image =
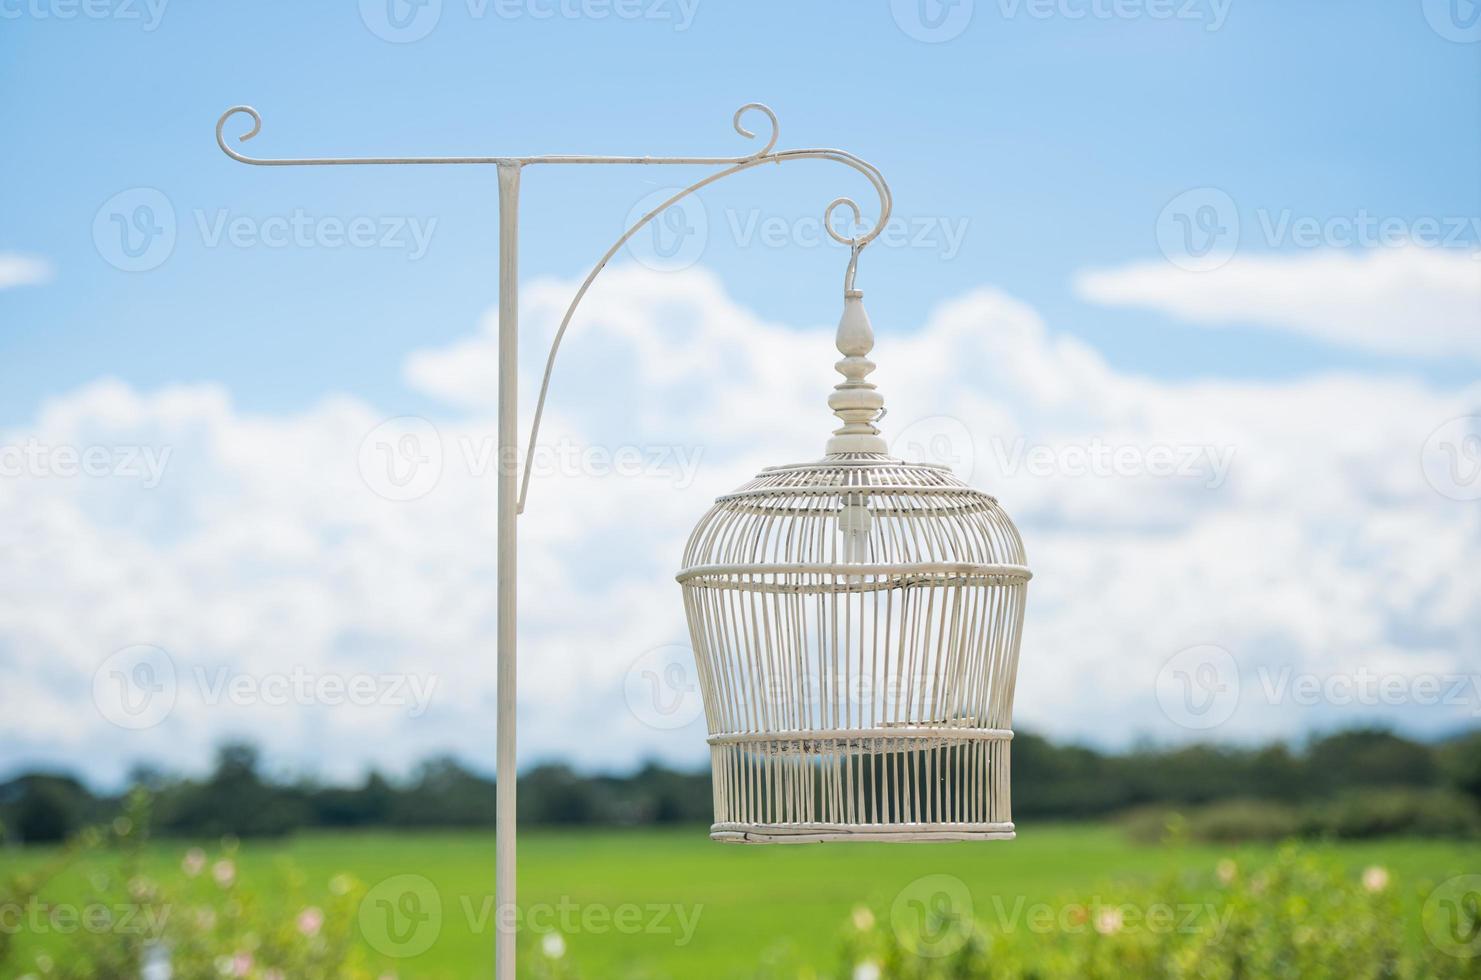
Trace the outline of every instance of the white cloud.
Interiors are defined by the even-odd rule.
[[[1329,343],[1387,354],[1481,358],[1481,252],[1413,246],[1362,251],[1325,250],[1296,256],[1240,256],[1212,271],[1188,272],[1166,262],[1141,262],[1104,270],[1085,271],[1077,278],[1076,289],[1083,298],[1104,305],[1150,308],[1204,327],[1253,322],[1311,336]]]
[[[54,271],[50,263],[43,259],[16,253],[0,252],[0,290],[21,286],[43,284],[52,278]]]
[[[213,385],[142,391],[103,381],[48,402],[31,425],[0,435],[7,452],[0,493],[0,553],[20,557],[0,564],[0,736],[11,759],[48,759],[111,775],[137,757],[198,766],[221,737],[248,733],[275,755],[340,775],[374,759],[402,766],[442,748],[486,764],[492,759],[494,686],[494,479],[490,466],[492,337],[486,329],[461,343],[408,357],[408,381],[458,407],[428,419],[437,435],[407,444],[369,404],[339,396],[292,417],[244,413]],[[874,356],[887,405],[886,436],[951,460],[974,483],[997,494],[1021,525],[1034,570],[1017,705],[1021,724],[1110,742],[1185,734],[1157,710],[1158,669],[1179,649],[1210,642],[1228,648],[1242,665],[1242,704],[1218,735],[1271,736],[1385,716],[1431,731],[1471,722],[1477,705],[1307,705],[1262,695],[1261,682],[1283,669],[1325,678],[1375,668],[1399,677],[1475,673],[1481,602],[1468,574],[1481,540],[1481,507],[1438,491],[1420,464],[1426,440],[1451,418],[1481,414],[1481,386],[1449,393],[1409,380],[1338,375],[1276,383],[1155,381],[1118,372],[1084,343],[1051,332],[1031,308],[988,288],[941,305],[916,333],[881,335]],[[624,705],[624,671],[644,651],[686,639],[675,573],[686,533],[713,499],[765,465],[818,457],[834,422],[824,402],[834,380],[831,330],[770,324],[731,301],[712,275],[615,268],[598,284],[558,366],[543,443],[566,452],[544,458],[521,527],[521,753],[526,760],[561,755],[589,765],[627,765],[650,753],[699,764],[705,758],[703,722],[670,732],[645,728]],[[221,670],[250,676],[401,674],[437,683],[429,709],[416,718],[403,706],[210,704],[209,689]],[[118,730],[91,707],[93,674],[113,651],[141,642],[169,650],[181,679],[177,710],[153,730]],[[529,287],[522,378],[527,414],[548,336],[571,284],[550,282]],[[440,477],[425,496],[402,503],[379,496],[396,467],[441,459]],[[150,490],[122,462],[127,450],[169,451],[163,479]],[[103,446],[110,475],[60,475],[58,462]],[[623,476],[591,448],[637,453],[639,473]],[[699,454],[699,470],[682,480],[674,461]],[[17,454],[29,445],[47,467]]]

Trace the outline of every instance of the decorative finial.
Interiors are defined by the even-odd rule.
[[[827,443],[826,454],[853,453],[887,453],[887,445],[874,423],[883,413],[883,397],[873,384],[863,379],[877,367],[867,356],[875,343],[872,326],[863,304],[861,290],[846,287],[844,307],[836,335],[836,347],[845,356],[834,365],[845,378],[828,398],[828,404],[838,418],[844,423]]]

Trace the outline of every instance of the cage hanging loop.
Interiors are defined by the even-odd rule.
[[[856,291],[855,282],[859,257],[865,245],[861,243],[855,242],[850,246],[850,257],[846,269],[844,281],[844,290],[845,296],[852,292]]]

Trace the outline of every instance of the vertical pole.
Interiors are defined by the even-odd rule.
[[[500,162],[497,169],[499,185],[499,300],[497,541],[497,700],[496,897],[495,980],[515,980],[516,938],[516,697],[517,447],[517,331],[518,323],[517,260],[518,200],[520,165],[516,162]]]

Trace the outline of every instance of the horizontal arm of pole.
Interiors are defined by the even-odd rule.
[[[818,148],[774,151],[779,135],[779,123],[775,112],[761,103],[749,103],[737,109],[731,120],[735,131],[749,139],[757,135],[742,124],[742,117],[751,110],[765,115],[770,125],[770,134],[764,146],[753,154],[728,157],[671,157],[570,155],[510,156],[258,158],[246,155],[229,145],[224,132],[227,121],[238,113],[251,118],[251,129],[237,138],[240,142],[252,139],[262,130],[262,117],[255,108],[243,104],[224,111],[216,126],[216,139],[222,151],[236,161],[256,166],[433,165],[496,165],[520,167],[534,165],[703,165],[723,168],[673,194],[633,223],[602,256],[580,285],[559,325],[549,351],[532,422],[516,511],[524,512],[537,438],[558,349],[576,310],[595,279],[621,247],[655,217],[680,200],[725,177],[763,164],[812,159],[842,163],[861,173],[874,188],[880,200],[880,213],[873,226],[859,235],[843,236],[833,227],[833,213],[842,206],[851,209],[855,223],[863,221],[858,203],[847,197],[835,198],[824,211],[824,227],[832,239],[851,248],[844,288],[851,290],[859,252],[882,232],[892,212],[892,194],[878,168],[845,150]]]
[[[748,103],[735,112],[732,122],[736,132],[749,139],[757,135],[742,124],[742,118],[749,111],[758,111],[768,118],[771,132],[766,144],[759,150],[749,155],[676,157],[583,155],[335,157],[260,158],[247,155],[229,145],[224,132],[227,121],[234,115],[243,114],[251,118],[251,129],[237,138],[242,143],[257,136],[262,128],[262,115],[252,106],[240,105],[229,108],[218,118],[216,136],[219,147],[230,157],[240,162],[257,166],[424,165],[476,165],[605,164],[641,165],[729,165],[762,158],[771,153],[779,136],[779,125],[775,112],[761,103]]]

